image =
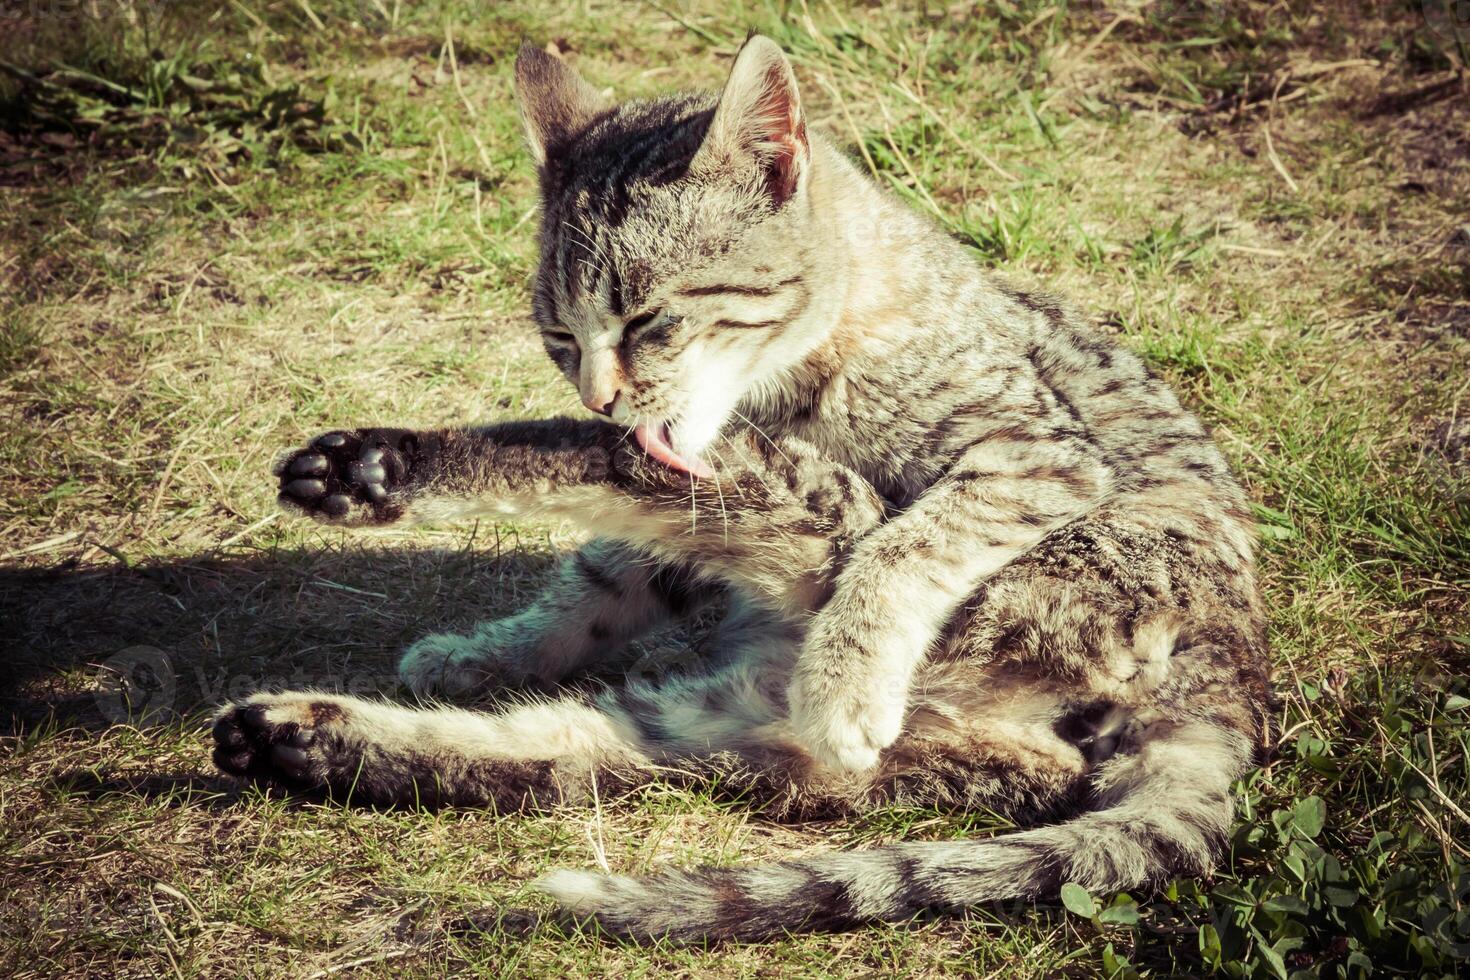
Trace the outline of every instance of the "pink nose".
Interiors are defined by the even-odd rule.
[[[611,416],[620,392],[602,388],[582,393],[582,400],[585,406],[593,411],[606,416]]]

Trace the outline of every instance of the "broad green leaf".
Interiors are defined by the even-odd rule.
[[[1286,894],[1271,897],[1262,903],[1262,907],[1271,911],[1277,911],[1295,914],[1303,914],[1310,910],[1307,903],[1295,895]]]
[[[1288,980],[1288,972],[1284,960],[1280,954],[1268,944],[1265,937],[1258,930],[1251,928],[1257,940],[1255,951],[1270,968],[1273,974],[1281,980]]]
[[[1200,928],[1198,935],[1198,941],[1201,957],[1207,966],[1215,967],[1219,965],[1222,955],[1222,946],[1219,934],[1214,925],[1206,924]]]
[[[1315,838],[1325,826],[1326,814],[1326,805],[1320,797],[1310,796],[1300,801],[1293,809],[1292,826],[1306,838]]]
[[[1129,926],[1137,924],[1139,920],[1139,911],[1136,903],[1129,902],[1125,904],[1110,906],[1102,910],[1098,915],[1098,920],[1104,924]]]
[[[1063,904],[1068,910],[1080,916],[1091,919],[1097,914],[1096,902],[1082,886],[1072,882],[1068,882],[1061,887],[1060,897]]]

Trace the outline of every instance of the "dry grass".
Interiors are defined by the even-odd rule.
[[[548,867],[606,862],[616,869],[777,856],[832,844],[987,833],[984,819],[888,812],[860,825],[775,827],[691,792],[659,788],[601,809],[508,819],[478,812],[365,812],[242,789],[212,775],[201,718],[219,699],[273,683],[393,692],[393,655],[409,639],[517,607],[572,529],[501,524],[347,536],[278,517],[266,468],[277,449],[329,426],[393,421],[422,425],[573,410],[524,322],[535,202],[510,97],[508,60],[522,33],[556,41],[590,77],[626,95],[717,83],[747,25],[769,31],[794,53],[815,122],[849,141],[875,172],[994,263],[1077,296],[1172,379],[1210,422],[1259,503],[1286,728],[1282,759],[1246,789],[1256,819],[1311,792],[1327,798],[1332,820],[1322,844],[1348,857],[1386,825],[1454,877],[1464,860],[1465,750],[1374,713],[1390,689],[1453,716],[1470,643],[1470,227],[1470,124],[1462,45],[1426,26],[1414,3],[1387,15],[1372,5],[1242,4],[1218,18],[1210,5],[1099,3],[889,8],[561,5],[240,0],[228,7],[122,4],[98,21],[66,4],[10,20],[0,145],[0,412],[0,600],[10,735],[0,745],[0,971],[13,975],[413,973],[578,974],[1127,974],[1117,955],[1154,974],[1203,971],[1195,938],[1166,896],[1145,907],[1143,928],[1104,930],[1053,907],[984,908],[966,918],[710,952],[630,948],[542,927],[528,940],[482,915],[522,903],[521,884]],[[142,644],[166,657],[176,689],[125,708],[99,694],[107,667]],[[1409,751],[1434,787],[1410,807],[1379,769]],[[1230,882],[1260,874],[1243,835]],[[1268,960],[1245,952],[1246,975],[1277,975]],[[292,123],[271,105],[320,105]],[[1302,970],[1338,962],[1314,946]]]

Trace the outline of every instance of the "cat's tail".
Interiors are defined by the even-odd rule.
[[[1068,881],[1094,892],[1109,892],[1175,873],[1193,873],[1207,870],[1233,819],[1229,783],[1250,765],[1251,741],[1237,730],[1198,720],[1148,738],[1133,754],[1116,757],[1099,768],[1095,808],[1060,824],[983,840],[897,844],[864,851],[828,852],[777,864],[667,871],[643,879],[567,870],[553,872],[536,883],[577,919],[592,919],[611,933],[635,938],[666,937],[677,941],[760,940],[797,932],[840,930],[866,922],[903,920],[927,910],[956,910],[994,900],[1052,897]]]

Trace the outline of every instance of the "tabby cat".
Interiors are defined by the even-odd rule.
[[[431,635],[406,651],[400,675],[414,693],[443,699],[509,686],[547,688],[589,664],[612,665],[633,639],[704,608],[724,612],[698,668],[663,678],[514,699],[495,711],[410,707],[314,692],[262,693],[221,709],[214,731],[216,764],[230,773],[382,804],[424,802],[528,809],[610,795],[656,779],[712,780],[777,818],[845,815],[894,804],[997,812],[1033,828],[1000,837],[817,854],[776,864],[662,871],[641,879],[566,869],[539,882],[568,912],[623,936],[748,940],[1053,893],[1068,880],[1100,892],[1207,868],[1232,822],[1231,786],[1268,742],[1271,702],[1249,504],[1205,430],[1146,367],[1054,297],[1018,289],[978,267],[966,250],[872,184],[831,142],[808,130],[792,67],[774,42],[755,35],[739,50],[723,92],[612,105],[557,58],[526,45],[514,69],[522,113],[540,179],[542,218],[533,310],[547,352],[597,417],[428,431],[376,428],[331,432],[283,459],[281,501],[326,523],[359,526],[468,517],[571,517],[594,533],[528,610],[465,635]]]

